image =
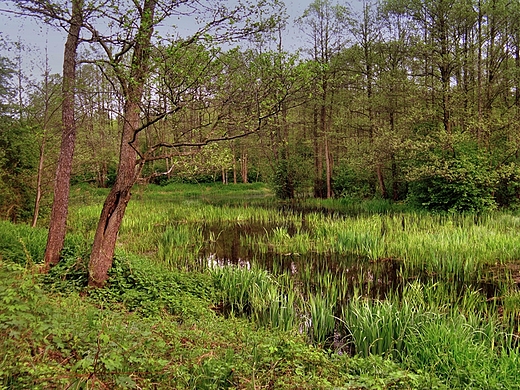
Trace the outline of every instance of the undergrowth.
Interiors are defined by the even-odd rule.
[[[190,275],[165,272],[157,276],[135,259],[119,259],[114,271],[112,284],[103,290],[76,292],[77,284],[73,281],[70,293],[66,294],[61,282],[52,294],[48,278],[32,272],[34,268],[21,266],[9,261],[0,261],[0,349],[3,355],[0,365],[0,389],[92,388],[199,389],[297,388],[394,389],[428,389],[432,379],[431,375],[413,373],[388,360],[373,357],[366,361],[333,354],[307,344],[301,335],[253,325],[250,321],[234,317],[223,318],[212,310],[213,287],[203,279]]]

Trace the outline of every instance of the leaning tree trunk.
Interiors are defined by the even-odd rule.
[[[147,76],[154,22],[154,12],[157,0],[145,0],[141,16],[140,26],[135,39],[135,44],[131,62],[131,71],[126,83],[125,93],[124,120],[120,149],[120,157],[116,180],[104,204],[95,235],[89,266],[89,286],[98,287],[104,286],[108,278],[108,272],[112,265],[116,242],[121,223],[131,196],[131,189],[139,175],[142,162],[138,165],[136,164],[137,154],[133,144],[137,141],[137,132],[140,126],[140,105],[143,93],[144,85]]]
[[[139,173],[136,167],[136,162],[137,154],[131,143],[133,139],[135,129],[139,128],[139,116],[140,108],[138,103],[134,102],[128,102],[125,106],[125,122],[123,131],[120,155],[120,160],[116,180],[104,204],[94,239],[90,260],[89,269],[89,286],[102,287],[108,278],[108,272],[112,265],[116,242],[120,226],[128,203],[131,197],[131,188],[135,183]]]
[[[82,0],[72,0],[72,12],[69,29],[64,51],[62,93],[62,134],[60,154],[56,171],[54,190],[54,197],[51,214],[47,243],[44,257],[46,270],[59,262],[61,251],[63,247],[66,231],[66,225],[70,187],[70,179],[76,134],[76,127],[74,115],[74,104],[77,50],[79,43],[79,35],[83,21],[82,8]]]

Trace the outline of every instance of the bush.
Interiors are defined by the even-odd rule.
[[[212,287],[208,276],[194,273],[186,273],[171,271],[152,265],[138,258],[117,256],[109,273],[109,282],[105,288],[90,291],[90,296],[103,305],[118,305],[123,304],[127,310],[140,313],[146,316],[156,315],[164,311],[180,318],[195,318],[211,314],[207,306],[207,302],[214,300]]]
[[[497,172],[498,180],[494,196],[498,205],[504,207],[517,208],[520,204],[520,166],[514,163],[510,163],[499,168]]]
[[[356,172],[351,167],[345,166],[339,166],[335,171],[333,178],[333,188],[335,195],[340,197],[368,199],[374,196],[376,191],[375,185],[375,181],[367,175]]]
[[[273,182],[275,192],[276,196],[280,199],[293,199],[295,196],[295,192],[297,185],[297,181],[296,174],[294,170],[290,165],[288,159],[281,159],[277,164]]]
[[[491,168],[488,158],[473,142],[463,140],[464,135],[458,135],[463,138],[458,141],[453,141],[452,147],[447,149],[436,146],[425,152],[425,156],[419,164],[411,168],[408,175],[410,179],[408,200],[412,205],[432,211],[471,212],[479,212],[494,208],[496,204],[493,194],[497,184],[497,175]]]
[[[460,176],[454,179],[444,176],[436,176],[427,178],[411,183],[408,201],[414,206],[432,211],[467,212],[480,212],[494,208],[496,204],[492,192],[492,187],[486,186],[486,182],[474,177],[462,178],[468,173],[458,171],[456,167],[452,172],[448,172],[448,175]]]

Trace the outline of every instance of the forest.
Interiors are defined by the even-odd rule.
[[[29,68],[23,63],[28,49],[0,34],[3,55],[0,59],[0,297],[0,348],[6,355],[0,366],[0,388],[320,388],[371,389],[518,388],[520,318],[518,216],[520,201],[520,2],[513,0],[388,0],[353,2],[315,0],[291,20],[282,1],[55,0],[8,0],[1,12],[12,17],[39,21],[66,34],[62,73],[52,74],[47,53]],[[288,36],[296,30],[297,49],[287,51]],[[173,26],[185,18],[193,22],[188,30]]]
[[[520,48],[519,5],[513,1],[395,1],[367,2],[355,13],[348,5],[316,0],[294,23],[299,32],[300,50],[294,53],[284,52],[281,45],[288,22],[270,15],[260,26],[211,34],[212,20],[189,38],[151,40],[146,59],[148,70],[142,78],[142,97],[139,103],[139,131],[133,142],[142,168],[137,180],[161,184],[173,180],[188,182],[271,182],[280,197],[376,197],[409,202],[433,210],[476,211],[499,207],[514,207],[519,198],[519,180]],[[44,73],[35,80],[28,79],[14,58],[2,58],[2,146],[0,211],[3,218],[27,221],[34,213],[34,197],[49,202],[61,131],[62,79],[39,64]],[[75,86],[76,149],[71,175],[72,183],[89,182],[101,187],[110,186],[115,180],[128,79],[128,39],[135,39],[135,25],[96,42],[90,29],[80,34],[84,51],[79,53]],[[247,35],[247,44],[231,47],[239,35]],[[101,18],[101,10],[91,9],[90,19]]]

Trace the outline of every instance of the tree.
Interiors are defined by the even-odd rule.
[[[19,115],[19,109],[12,103],[16,95],[16,89],[13,84],[13,80],[15,73],[15,63],[4,57],[0,57],[0,213],[5,218],[16,220],[24,210],[24,206],[28,197],[27,193],[28,187],[25,182],[34,162],[34,154],[30,144],[25,143],[29,132],[27,126],[15,118]]]
[[[66,224],[68,212],[68,203],[70,188],[70,179],[76,134],[76,125],[74,113],[74,99],[77,53],[80,42],[80,34],[84,19],[85,12],[83,0],[72,0],[69,11],[67,2],[63,3],[40,0],[12,0],[22,10],[23,14],[37,18],[43,17],[50,23],[63,27],[67,32],[67,38],[64,49],[64,56],[62,82],[62,134],[60,152],[55,178],[54,193],[47,243],[45,253],[45,270],[59,262],[61,249],[62,249],[66,233]]]
[[[119,131],[122,123],[118,113],[122,111],[122,96],[99,70],[95,65],[85,64],[78,68],[76,101],[77,103],[78,133],[73,170],[72,182],[89,182],[101,187],[106,188],[112,184],[117,161]]]
[[[66,224],[68,212],[68,204],[70,188],[70,181],[76,134],[76,126],[74,114],[74,96],[77,52],[80,41],[80,32],[83,21],[83,0],[72,0],[70,20],[70,25],[65,45],[64,54],[62,88],[62,135],[59,160],[57,165],[54,192],[54,198],[52,208],[47,242],[45,254],[45,265],[47,269],[59,262],[61,249],[62,249],[66,233]]]
[[[58,122],[58,118],[61,114],[61,77],[51,74],[46,60],[43,76],[43,81],[33,86],[30,94],[29,92],[29,101],[26,109],[28,125],[32,127],[38,148],[38,161],[36,171],[36,178],[34,204],[31,226],[35,228],[39,215],[43,196],[52,180],[47,174],[48,168],[47,159],[50,150],[54,156],[54,144],[59,143],[56,139],[56,130],[61,128],[61,122]]]
[[[179,95],[177,90],[171,88],[173,104],[165,111],[157,112],[153,119],[142,122],[142,103],[145,84],[150,74],[150,64],[154,43],[152,39],[155,26],[183,5],[191,6],[189,2],[174,3],[157,0],[144,0],[142,4],[135,3],[136,8],[122,15],[114,15],[113,19],[120,30],[118,34],[124,36],[125,40],[119,40],[109,36],[104,36],[93,26],[88,26],[94,38],[104,51],[109,65],[114,72],[120,85],[124,97],[123,120],[119,160],[115,182],[104,204],[96,231],[89,264],[89,286],[102,287],[106,282],[113,258],[117,236],[127,205],[131,197],[131,190],[146,162],[156,158],[152,154],[161,147],[203,146],[213,141],[231,139],[238,137],[225,135],[216,137],[210,132],[198,142],[159,143],[150,147],[144,152],[139,151],[139,135],[153,124],[177,112],[182,103],[174,97]],[[272,19],[262,20],[261,14],[269,4],[260,3],[259,6],[240,4],[230,10],[221,6],[211,9],[213,18],[191,37],[179,43],[181,48],[195,44],[203,38],[215,41],[226,39],[233,39],[271,27]],[[207,35],[214,27],[227,28],[223,34]],[[211,122],[210,130],[215,128],[220,122],[219,114]],[[119,43],[119,52],[115,53],[112,47]],[[124,60],[130,52],[131,57],[126,64]],[[193,75],[187,74],[185,80],[190,80]],[[257,117],[259,127],[263,117]],[[256,129],[246,129],[245,135]],[[203,74],[194,76],[203,78]],[[139,25],[132,25],[135,20]],[[245,23],[241,28],[239,22]]]
[[[343,47],[346,39],[344,33],[346,25],[348,10],[345,6],[334,4],[329,0],[317,0],[310,4],[298,22],[310,39],[311,46],[309,50],[312,59],[316,64],[316,89],[314,93],[316,97],[313,116],[313,136],[315,159],[315,196],[332,197],[332,162],[330,148],[330,132],[332,121],[332,105],[334,98],[334,84],[337,70],[334,66],[333,59]],[[323,183],[323,160],[325,160],[325,183]],[[326,187],[325,192],[322,187]]]

